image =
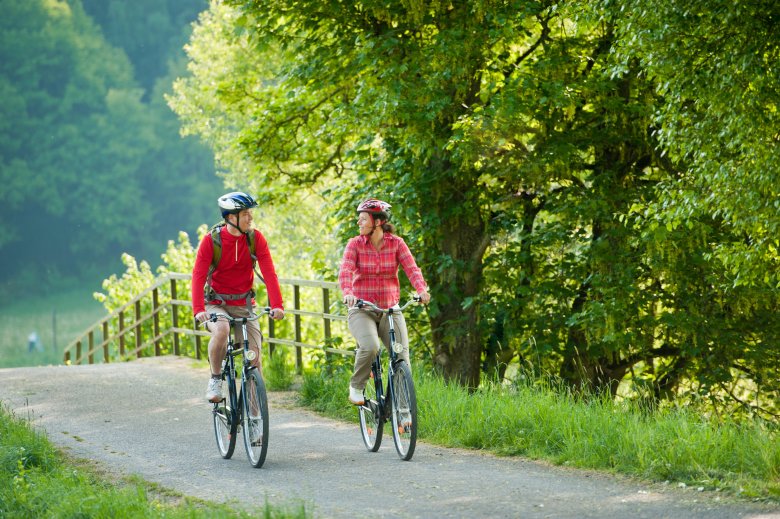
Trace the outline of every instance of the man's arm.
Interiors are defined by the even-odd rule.
[[[266,285],[270,304],[272,311],[271,316],[275,319],[281,319],[284,315],[284,306],[280,287],[271,254],[266,239],[259,231],[255,230],[256,235],[255,252],[260,270]]]

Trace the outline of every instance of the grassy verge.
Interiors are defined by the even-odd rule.
[[[608,399],[579,399],[560,389],[536,386],[488,387],[471,394],[459,386],[447,384],[437,377],[415,375],[419,418],[418,438],[441,445],[486,450],[499,455],[522,456],[568,466],[609,471],[660,482],[668,481],[709,490],[721,490],[744,498],[780,500],[780,445],[777,432],[760,423],[717,423],[707,420],[686,408],[650,412],[631,405],[615,403]],[[350,373],[343,371],[325,376],[314,374],[305,375],[301,393],[302,404],[328,415],[356,422],[355,410],[346,403],[346,390]]]
[[[210,503],[179,495],[137,478],[115,481],[83,463],[65,458],[48,440],[44,435],[34,429],[28,421],[17,418],[4,408],[0,408],[0,517],[8,518],[85,517],[247,518],[252,517],[279,518],[307,518],[304,508],[288,510],[268,505],[262,510],[254,510],[251,514],[228,505]]]

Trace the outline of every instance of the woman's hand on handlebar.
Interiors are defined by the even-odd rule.
[[[358,299],[353,295],[347,295],[343,297],[343,302],[346,306],[350,308],[354,307]]]
[[[418,295],[419,299],[422,304],[427,304],[430,302],[431,298],[430,294],[426,291],[425,291],[418,293]]]

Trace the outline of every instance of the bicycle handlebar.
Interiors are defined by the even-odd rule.
[[[380,312],[387,313],[391,310],[396,311],[402,311],[412,304],[421,302],[421,298],[419,295],[415,295],[401,307],[397,308],[383,309],[371,302],[358,299],[355,304],[355,307],[362,309],[365,305],[375,310]]]

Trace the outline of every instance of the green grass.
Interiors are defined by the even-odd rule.
[[[13,367],[61,364],[64,347],[95,322],[105,315],[105,310],[99,302],[95,301],[90,290],[86,289],[54,294],[16,298],[12,301],[0,304],[0,367]],[[32,330],[36,330],[41,340],[42,351],[28,352],[28,336]]]
[[[67,459],[48,440],[45,436],[33,428],[29,422],[12,415],[6,408],[0,408],[0,517],[8,518],[129,517],[204,518],[245,518],[254,517],[277,518],[306,518],[307,514],[303,505],[287,509],[266,504],[265,508],[248,513],[229,505],[211,503],[179,495],[137,478],[112,481],[110,477],[99,474],[85,463]]]
[[[656,482],[670,481],[753,499],[780,500],[780,444],[776,430],[758,422],[736,423],[718,423],[705,419],[689,409],[672,409],[650,412],[629,404],[614,402],[606,398],[580,399],[559,388],[522,385],[514,387],[490,386],[471,393],[461,387],[444,383],[440,378],[415,374],[419,421],[418,438],[439,445],[483,450],[506,456],[521,456],[573,467],[594,469],[624,474]],[[327,415],[357,423],[356,410],[345,401],[350,372],[343,370],[334,375],[305,374],[301,392],[301,403]]]
[[[289,358],[289,350],[284,347],[276,348],[273,355],[268,355],[268,348],[264,347],[263,358],[263,373],[266,384],[269,391],[282,391],[290,389],[294,382],[295,377],[294,368]]]

